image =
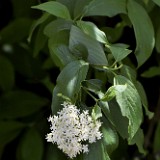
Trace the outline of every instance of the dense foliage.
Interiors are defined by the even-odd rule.
[[[1,15],[8,15],[1,23],[0,38],[0,149],[0,158],[3,160],[11,159],[22,160],[60,160],[69,159],[57,146],[46,142],[45,138],[50,129],[47,120],[50,114],[56,115],[62,108],[62,104],[65,100],[75,105],[81,110],[88,110],[93,119],[101,118],[102,123],[101,131],[103,135],[102,139],[94,143],[89,145],[89,153],[80,154],[74,160],[92,160],[142,159],[160,159],[160,126],[159,117],[160,105],[159,88],[160,62],[159,58],[160,48],[160,23],[159,19],[160,11],[160,0],[121,0],[117,1],[109,0],[61,0],[45,2],[41,2],[37,0],[13,0],[1,2],[1,6],[7,10],[2,10]],[[6,12],[9,8],[10,12]]]

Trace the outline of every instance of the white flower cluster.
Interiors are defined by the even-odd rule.
[[[100,125],[101,127],[101,122],[97,120],[93,120],[91,116],[89,114],[88,110],[84,110],[81,114],[80,111],[76,106],[71,104],[65,101],[62,105],[64,106],[62,110],[60,112],[59,111],[57,116],[53,115],[55,116],[49,118],[49,122],[51,122],[51,133],[47,134],[46,138],[48,142],[51,142],[57,144],[59,149],[60,149],[65,153],[71,158],[75,158],[77,154],[80,154],[80,152],[87,153],[89,152],[87,141],[88,142],[90,143],[97,142],[95,141],[101,139],[102,135],[103,134],[99,131]]]

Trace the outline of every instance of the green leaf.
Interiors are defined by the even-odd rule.
[[[105,96],[100,99],[103,101],[109,101],[113,99],[113,97],[114,99],[117,93],[125,92],[125,91],[127,87],[127,85],[113,85],[115,86],[111,86],[104,95]]]
[[[15,43],[21,41],[28,36],[29,30],[32,23],[32,20],[28,18],[20,18],[16,19],[10,23],[4,28],[0,31],[1,42],[6,43]]]
[[[160,23],[157,31],[156,34],[156,49],[159,54],[160,52],[160,44],[159,46],[160,42]]]
[[[29,35],[27,40],[30,42],[31,42],[31,38],[33,34],[33,33],[37,27],[48,19],[49,15],[48,13],[45,13],[36,21],[35,22],[31,27]]]
[[[114,43],[119,40],[123,33],[124,28],[126,24],[123,22],[119,22],[114,28],[110,27],[103,27],[100,29],[104,32],[105,32],[106,35],[108,40],[110,43]]]
[[[43,98],[31,92],[25,91],[12,91],[7,93],[2,96],[1,95],[0,102],[0,116],[1,120],[3,118],[12,119],[24,117],[34,113],[37,111],[38,111],[43,107],[48,104],[48,100],[45,98]]]
[[[20,0],[12,0],[12,16],[15,18],[23,17],[27,17],[29,18],[35,14],[33,10],[31,10],[31,6],[36,5],[37,3],[37,1],[35,0],[31,0],[27,1],[27,4],[26,2],[24,6],[24,2]]]
[[[159,6],[160,6],[160,0],[152,0],[153,2]]]
[[[100,0],[102,1],[96,0],[94,0],[89,3],[89,4],[85,6],[83,13],[86,16],[105,16],[112,17],[120,13],[124,13],[125,15],[126,11],[126,0],[117,1],[109,0]]]
[[[160,135],[159,137],[160,133],[160,121],[159,121],[156,129],[154,139],[153,148],[155,152],[159,151],[160,147],[160,142],[159,144],[160,140]]]
[[[12,89],[14,85],[15,79],[14,69],[11,63],[6,57],[2,56],[0,56],[0,88],[5,91]]]
[[[70,29],[72,25],[72,21],[70,21],[63,19],[57,19],[53,21],[48,24],[44,29],[44,34],[48,36],[49,38],[53,38],[56,34],[58,32],[65,30],[70,30]]]
[[[129,120],[128,132],[129,134],[129,142],[132,139],[138,130],[142,122],[143,117],[142,110],[141,100],[139,95],[135,87],[131,81],[130,81],[126,78],[120,75],[116,75],[118,76],[115,76],[114,81],[116,85],[123,85],[127,84],[127,87],[125,91],[123,92],[116,92],[116,100],[121,110],[122,115],[128,118]]]
[[[98,94],[102,89],[103,83],[101,80],[97,79],[88,79],[90,80],[86,80],[82,82],[83,87],[87,88],[89,91],[93,92]]]
[[[68,47],[69,35],[69,31],[67,30],[62,30],[64,31],[57,32],[53,37],[49,39],[48,45],[52,59],[55,63],[57,66],[62,67],[75,60],[76,60],[76,59],[71,52]]]
[[[146,115],[149,117],[150,120],[154,115],[154,113],[150,112],[148,109],[149,105],[148,104],[147,97],[144,89],[141,83],[137,81],[135,86],[140,96],[142,103],[144,107]]]
[[[57,146],[51,143],[49,144],[48,144],[46,152],[46,155],[45,160],[64,160],[68,158],[61,150],[57,148]]]
[[[91,114],[93,119],[96,120],[101,117],[102,117],[101,108],[97,105],[95,105],[92,110],[92,113]]]
[[[47,41],[47,37],[43,34],[43,29],[44,29],[43,25],[41,25],[36,35],[36,36],[33,49],[33,55],[35,58],[44,47]]]
[[[77,21],[78,28],[79,26],[81,30],[88,35],[94,39],[100,42],[105,44],[108,43],[107,38],[104,32],[99,29],[95,24],[91,22],[81,21]]]
[[[135,1],[131,0],[128,0],[127,8],[128,10],[128,15],[133,25],[135,33],[137,46],[136,47],[135,54],[137,59],[138,65],[139,68],[151,55],[155,44],[154,34],[154,31],[152,23],[147,13],[143,7]]]
[[[43,158],[43,149],[44,151],[43,145],[43,141],[39,133],[36,129],[32,128],[30,129],[26,132],[24,134],[19,144],[17,151],[17,159],[20,160],[42,160]]]
[[[132,51],[123,47],[122,47],[115,45],[107,45],[107,46],[110,50],[116,61],[118,62],[122,60],[129,55]]]
[[[93,143],[89,145],[89,153],[83,155],[83,160],[95,160],[93,159],[100,160],[110,160],[110,159],[104,147],[102,140],[99,140],[95,143]]]
[[[71,51],[74,50],[74,47],[79,44],[80,44],[84,45],[87,49],[88,51],[88,55],[87,60],[90,64],[95,65],[106,65],[108,64],[105,54],[101,45],[95,40],[89,36],[87,35],[83,32],[77,27],[76,26],[72,26],[71,28],[70,35],[69,43],[69,47]]]
[[[66,6],[58,2],[52,1],[48,2],[46,2],[36,6],[31,7],[35,9],[41,9],[39,10],[45,11],[51,14],[52,15],[56,16],[57,17],[67,19],[71,19],[70,14]]]
[[[114,98],[113,100],[112,100],[108,102],[109,110],[109,116],[106,117],[109,118],[107,117],[111,118],[109,119],[112,124],[114,124],[115,127],[118,132],[123,139],[128,139],[129,135],[128,131],[129,119],[127,117],[123,116],[122,112],[118,104]]]
[[[0,146],[1,148],[4,144],[5,145],[17,137],[25,126],[25,124],[15,121],[0,121]]]
[[[62,101],[66,101],[61,97],[57,97],[58,92],[59,93],[71,99],[72,102],[75,102],[76,100],[81,87],[81,83],[84,79],[85,80],[88,70],[88,63],[87,63],[83,61],[74,61],[66,65],[66,67],[62,70],[57,79],[57,83],[56,87],[55,87],[53,92],[52,107],[52,112],[55,113],[60,109],[60,105]]]
[[[74,18],[77,19],[83,16],[84,14],[84,7],[89,4],[92,0],[76,0],[76,2],[74,8]]]
[[[107,151],[107,152],[110,156],[114,150],[118,147],[119,142],[119,138],[117,133],[115,129],[111,124],[112,123],[109,123],[108,119],[107,119],[104,117],[102,117],[103,122],[102,129],[103,138],[102,139],[104,147]]]
[[[71,17],[73,17],[75,6],[75,5],[77,1],[78,0],[74,1],[76,0],[57,0],[57,2],[59,2],[66,6],[70,12]]]
[[[42,64],[41,60],[37,57],[38,58],[33,58],[33,56],[28,49],[26,51],[26,45],[24,48],[24,45],[20,46],[19,45],[15,45],[13,49],[13,54],[8,54],[8,56],[11,60],[17,73],[24,77],[25,79],[24,81],[30,80],[32,79],[35,83],[35,80],[39,80],[45,76],[45,72],[46,71],[42,70]]]
[[[130,67],[131,66],[124,65],[123,66],[120,70],[121,71],[121,75],[122,75],[127,78],[131,81],[133,82],[136,81],[137,75],[136,70]]]
[[[140,153],[146,154],[146,151],[145,151],[143,146],[144,142],[144,135],[142,129],[139,129],[129,144],[131,145],[136,144]]]
[[[154,66],[151,67],[147,70],[142,73],[141,76],[147,78],[151,78],[156,76],[160,76],[160,67]]]

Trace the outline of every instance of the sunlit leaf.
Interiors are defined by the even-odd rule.
[[[76,26],[72,26],[70,33],[69,47],[71,50],[72,51],[74,49],[75,45],[80,44],[84,45],[87,49],[88,51],[88,55],[87,60],[90,64],[97,65],[106,65],[108,64],[105,54],[101,45],[95,40],[89,36],[87,35],[83,32],[77,27]]]
[[[97,119],[102,117],[102,115],[101,108],[97,105],[95,105],[92,110],[92,117],[94,120],[98,120]]]
[[[41,9],[39,10],[45,11],[55,16],[66,19],[71,19],[70,14],[66,6],[58,2],[52,1],[48,2],[46,2],[38,5],[36,6],[31,7],[35,9]]]
[[[104,32],[99,29],[95,24],[91,22],[79,21],[78,20],[77,24],[82,30],[82,31],[94,39],[100,42],[105,44],[108,43],[107,38]]]
[[[142,110],[142,106],[140,97],[136,89],[131,81],[130,81],[126,78],[120,75],[116,75],[114,80],[116,85],[127,85],[127,87],[124,92],[116,92],[116,100],[118,104],[120,107],[122,115],[128,118],[129,120],[128,132],[129,134],[129,142],[132,139],[138,130],[142,122],[142,116],[143,118]]]
[[[132,51],[128,49],[115,45],[109,45],[108,47],[110,50],[116,61],[118,62],[122,60],[129,55]]]
[[[44,34],[51,38],[53,38],[56,34],[58,32],[65,30],[69,30],[71,27],[72,26],[72,22],[67,20],[62,19],[59,19],[55,20],[51,22],[47,25],[46,26],[44,30]]]
[[[115,86],[111,86],[104,95],[104,97],[100,99],[103,101],[109,101],[113,99],[114,97],[115,99],[116,94],[119,92],[120,93],[125,91],[127,87],[127,85],[113,85]]]
[[[158,0],[151,0],[155,3],[159,6],[160,6],[160,1]]]
[[[95,1],[91,1],[88,5],[85,6],[83,13],[84,12],[83,14],[86,16],[105,16],[112,17],[120,13],[126,13],[126,0],[117,1],[109,0],[104,0],[98,1],[100,0],[93,0]]]

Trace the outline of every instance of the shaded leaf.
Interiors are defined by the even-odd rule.
[[[160,44],[159,46],[160,42],[160,23],[157,31],[156,34],[156,49],[159,54],[160,52]]]
[[[144,135],[142,129],[139,129],[129,144],[131,145],[136,144],[140,153],[146,154],[146,151],[145,151],[143,146],[144,142]]]
[[[90,80],[86,80],[82,82],[82,85],[90,91],[95,92],[93,93],[98,93],[102,90],[103,82],[101,80],[97,79],[88,79]]]
[[[151,67],[147,70],[142,73],[141,76],[147,78],[155,77],[156,76],[160,76],[160,67],[154,66]]]
[[[49,39],[48,45],[52,59],[56,65],[62,68],[62,67],[75,60],[76,60],[76,59],[71,52],[68,47],[69,35],[69,31],[67,30],[62,30],[64,31],[57,32],[53,37]]]
[[[128,15],[133,25],[134,30],[136,38],[136,42],[137,44],[135,52],[136,58],[137,58],[138,66],[139,67],[151,56],[153,48],[154,48],[155,42],[154,35],[154,31],[152,23],[149,16],[148,15],[144,8],[139,4],[135,1],[131,0],[128,0],[127,8],[128,10]]]
[[[44,29],[43,25],[41,25],[36,35],[36,36],[33,49],[33,55],[35,58],[44,47],[47,41],[47,37],[43,34],[43,29]]]
[[[19,144],[17,151],[17,159],[19,160],[23,159],[24,160],[42,160],[43,156],[43,141],[39,133],[36,129],[32,128],[30,129],[26,132],[24,134]]]
[[[10,23],[4,28],[0,31],[1,42],[2,41],[4,43],[15,43],[21,41],[26,37],[28,36],[29,30],[32,23],[32,20],[28,18],[20,18],[16,19]]]
[[[31,42],[31,38],[35,29],[41,24],[47,20],[49,16],[49,14],[48,13],[44,13],[37,21],[35,21],[31,27],[30,32],[28,37],[28,41]]]
[[[119,142],[119,138],[117,133],[115,129],[108,120],[104,117],[102,117],[103,122],[102,129],[103,136],[102,141],[103,141],[104,149],[106,149],[108,154],[111,155],[114,150],[118,147]]]
[[[95,159],[99,160],[97,159],[102,160],[110,160],[110,159],[106,151],[105,150],[102,140],[99,140],[95,143],[93,143],[89,145],[89,152],[88,154],[84,154],[83,156],[83,160],[91,160]]]
[[[94,23],[90,22],[82,21],[78,21],[77,23],[78,27],[80,27],[82,31],[94,39],[100,42],[105,44],[108,43],[107,38],[104,32],[99,29]]]
[[[93,39],[89,36],[82,32],[78,27],[74,26],[71,27],[69,43],[69,47],[71,51],[73,50],[75,45],[81,44],[85,46],[86,47],[88,51],[88,55],[87,60],[90,64],[97,65],[107,65],[108,63],[104,52],[102,47],[97,41]]]
[[[159,151],[160,149],[160,142],[159,144],[160,140],[160,135],[159,137],[160,133],[160,121],[159,121],[156,129],[154,139],[153,148],[155,152]]]
[[[129,134],[129,143],[134,136],[138,130],[142,122],[142,116],[143,118],[142,109],[141,100],[139,95],[136,89],[132,83],[131,81],[130,81],[126,78],[120,75],[116,75],[114,80],[116,85],[123,85],[127,84],[127,88],[126,88],[125,92],[116,92],[116,100],[118,104],[120,107],[122,115],[128,118],[129,120],[128,132]]]
[[[71,99],[72,102],[76,102],[74,101],[76,100],[81,87],[81,83],[84,79],[85,80],[88,70],[88,63],[87,63],[83,61],[74,61],[66,65],[66,67],[62,70],[57,79],[57,83],[56,87],[55,87],[53,92],[52,107],[52,112],[55,113],[60,109],[60,105],[62,101],[66,101],[61,97],[57,97],[58,92],[59,93]]]
[[[15,78],[14,69],[11,63],[6,57],[2,56],[0,56],[0,88],[5,91],[12,89],[13,85],[14,87]]]
[[[47,146],[47,148],[45,160],[65,160],[67,157],[62,151],[57,148],[57,146],[51,143]]]
[[[57,17],[63,18],[66,19],[71,19],[70,14],[66,6],[58,2],[52,1],[48,1],[50,2],[46,2],[36,6],[31,7],[35,9],[41,9],[39,10],[45,11]]]
[[[0,121],[0,147],[1,147],[6,144],[8,143],[18,136],[21,131],[25,126],[25,124],[15,121]]]
[[[127,117],[123,116],[123,114],[117,102],[115,101],[117,100],[112,99],[114,100],[112,100],[108,102],[109,110],[110,111],[109,114],[111,123],[113,123],[117,131],[123,139],[128,139],[129,135],[128,130],[129,121]]]
[[[143,87],[141,83],[137,81],[135,86],[140,96],[142,103],[144,107],[146,115],[149,117],[150,120],[154,115],[154,113],[150,112],[148,109],[149,105],[148,104],[147,96]]]
[[[2,96],[1,95],[0,102],[0,118],[8,118],[10,119],[24,117],[34,113],[39,110],[46,105],[47,105],[48,101],[46,98],[43,98],[31,92],[25,91],[12,91],[7,93]]]

